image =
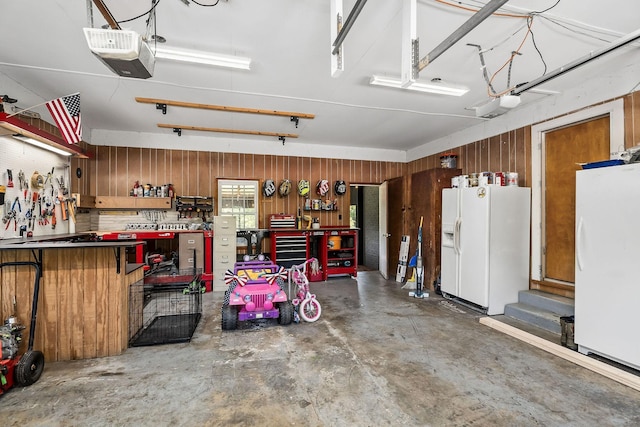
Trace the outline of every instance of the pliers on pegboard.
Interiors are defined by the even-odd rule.
[[[17,204],[18,211],[21,212],[21,206],[20,204],[19,197],[16,197],[13,202],[11,206],[11,210],[10,211],[5,218],[6,219],[6,223],[5,230],[7,230],[12,220],[14,221],[14,231],[17,231],[17,215],[16,206]]]
[[[11,207],[11,211],[16,212],[15,208],[17,204],[18,211],[21,212],[21,206],[20,202],[19,197],[15,197],[14,201],[13,202]]]
[[[48,172],[44,183],[45,188],[47,184],[51,182],[52,185],[53,183],[53,178],[55,167],[52,167],[52,168],[51,172]]]

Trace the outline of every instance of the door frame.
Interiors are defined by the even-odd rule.
[[[610,119],[610,154],[613,158],[617,153],[624,150],[624,103],[622,99],[612,101],[531,126],[531,166],[532,182],[531,243],[531,279],[540,281],[545,279],[543,270],[544,260],[543,247],[544,241],[543,237],[544,225],[543,183],[544,175],[544,159],[543,152],[545,141],[546,133],[558,129],[599,117],[608,115]]]
[[[378,188],[378,205],[379,209],[382,209],[384,204],[384,215],[386,219],[387,214],[388,204],[386,198],[382,203],[380,199],[380,188],[382,184],[372,183],[364,183],[350,182],[348,188],[373,187]],[[365,250],[364,245],[362,228],[359,228],[358,237],[358,257],[362,257],[363,263],[358,262],[358,265],[364,265],[364,258]],[[380,237],[378,240],[379,246],[378,260],[380,263],[380,257],[382,256],[380,252]],[[360,220],[362,212],[361,209],[358,209],[357,215]],[[378,227],[378,235],[380,235],[381,224],[379,222]],[[356,205],[360,208],[362,207],[360,204],[360,200],[358,200]],[[382,215],[379,211],[378,220],[380,221]],[[386,256],[388,262],[388,250]],[[385,221],[385,231],[387,226]],[[362,225],[358,222],[358,226]],[[351,189],[350,192],[351,195]]]
[[[378,229],[379,237],[379,271],[383,278],[389,280],[388,267],[388,240],[389,236],[388,231],[388,192],[388,182],[385,180],[379,187],[379,231]]]

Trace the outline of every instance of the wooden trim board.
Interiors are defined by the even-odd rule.
[[[170,124],[158,123],[157,126],[161,128],[168,128],[184,130],[189,130],[211,132],[227,133],[240,134],[255,135],[266,136],[283,137],[290,138],[298,138],[298,134],[271,132],[248,130],[229,129],[219,128],[213,128],[196,126],[184,125]]]
[[[534,335],[516,328],[512,326],[489,317],[484,317],[479,319],[480,323],[518,339],[557,356],[609,378],[634,389],[640,391],[640,378],[630,373],[594,359],[562,346],[543,339]]]
[[[239,107],[225,106],[206,104],[186,102],[152,98],[136,97],[135,100],[140,103],[155,104],[161,104],[172,106],[209,110],[233,112],[280,116],[289,116],[304,119],[314,119],[316,115],[307,113],[260,109]]]

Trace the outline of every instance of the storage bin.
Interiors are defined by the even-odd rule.
[[[341,237],[339,236],[330,236],[328,239],[328,246],[329,250],[339,250],[341,247]]]
[[[445,153],[440,157],[441,167],[444,168],[451,169],[455,169],[457,166],[457,155],[453,153]]]

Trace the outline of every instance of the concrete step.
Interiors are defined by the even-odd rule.
[[[567,316],[574,315],[574,301],[573,299],[556,295],[536,290],[525,290],[519,292],[518,298],[518,302],[524,304],[557,314],[559,316]]]
[[[517,303],[508,304],[505,306],[504,315],[533,325],[551,332],[559,334],[561,333],[560,320],[561,315],[544,309],[519,302]]]

